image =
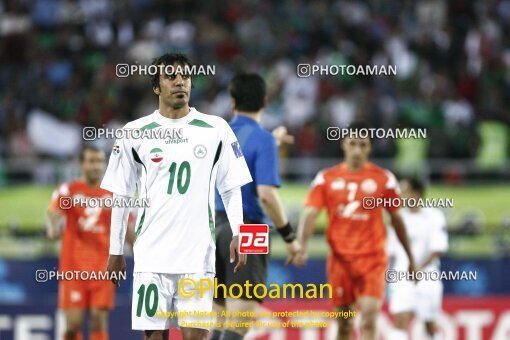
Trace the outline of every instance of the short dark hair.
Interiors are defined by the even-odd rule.
[[[256,112],[263,108],[265,104],[266,92],[266,83],[260,75],[253,73],[241,73],[243,74],[238,74],[230,81],[229,90],[231,96],[234,100],[234,105],[236,110],[247,112]]]
[[[168,65],[172,65],[176,63],[183,66],[188,65],[189,67],[193,66],[189,58],[185,55],[181,53],[166,53],[159,57],[154,59],[151,64],[156,66],[162,64],[166,66]],[[160,84],[159,81],[161,80],[159,79],[160,73],[152,74],[151,73],[150,77],[152,88],[158,88]]]
[[[406,181],[409,185],[412,191],[418,192],[420,195],[421,196],[425,193],[426,187],[425,182],[417,178],[404,178],[403,181]]]
[[[103,152],[103,150],[95,145],[87,144],[83,146],[80,152],[79,157],[80,162],[84,161],[85,157],[85,154],[88,149],[88,151],[99,152]]]
[[[355,120],[349,124],[347,128],[349,132],[349,135],[358,135],[358,131],[363,129],[368,131],[371,127],[366,121],[362,120]],[[372,143],[372,137],[370,133],[366,133],[367,137]]]

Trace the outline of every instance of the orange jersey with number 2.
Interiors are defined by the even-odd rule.
[[[109,191],[96,187],[90,187],[85,181],[77,180],[72,182],[61,184],[53,194],[50,206],[53,208],[57,208],[66,216],[66,221],[62,237],[62,247],[59,268],[61,270],[76,270],[101,272],[105,271],[109,253],[109,239],[111,216],[111,208],[105,207],[68,206],[65,200],[78,197],[89,198],[102,198],[113,197]]]
[[[366,255],[384,252],[386,233],[383,217],[383,207],[368,208],[369,204],[372,197],[398,198],[398,183],[394,175],[389,171],[379,167],[368,161],[359,172],[350,172],[345,163],[329,168],[318,173],[312,184],[305,205],[314,207],[319,210],[326,208],[328,213],[329,223],[326,232],[328,242],[334,254],[344,258],[361,255]]]

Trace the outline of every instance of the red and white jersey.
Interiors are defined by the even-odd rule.
[[[98,206],[94,207],[86,207],[82,205],[72,205],[67,204],[69,200],[73,201],[80,197],[85,199],[90,198],[103,198],[112,197],[112,193],[99,187],[92,187],[82,180],[78,180],[61,184],[53,193],[50,205],[51,209],[57,209],[65,216],[66,220],[62,236],[62,246],[59,266],[59,270],[65,271],[69,270],[92,271],[101,272],[105,271],[109,254],[109,244],[111,216],[111,208]],[[61,202],[68,200],[63,206],[69,209],[61,208]]]
[[[386,234],[382,206],[378,206],[371,209],[365,209],[362,204],[364,198],[368,197],[393,199],[398,197],[398,183],[394,175],[389,171],[379,167],[368,161],[360,171],[354,172],[349,171],[346,164],[342,163],[338,165],[319,172],[313,181],[305,204],[320,209],[327,208],[329,222],[326,232],[327,239],[333,251],[339,256],[352,256],[377,253],[385,250]],[[393,211],[399,208],[389,207],[387,211]]]

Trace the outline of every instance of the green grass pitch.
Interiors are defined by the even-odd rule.
[[[490,185],[472,186],[432,186],[427,193],[427,197],[434,198],[454,198],[454,208],[446,211],[450,229],[454,227],[462,217],[468,214],[475,214],[484,222],[485,228],[480,235],[473,237],[457,238],[452,245],[456,253],[463,255],[481,255],[491,253],[493,245],[492,231],[499,226],[504,218],[510,217],[510,207],[507,202],[510,195],[510,185]],[[18,225],[21,230],[29,232],[39,230],[43,228],[46,209],[50,199],[53,187],[28,185],[2,188],[0,192],[0,230],[3,234],[9,225]],[[297,184],[285,183],[279,191],[285,204],[286,208],[295,220],[301,210],[308,188],[307,184]],[[318,230],[324,230],[326,223],[326,217],[324,213],[319,217]],[[324,243],[318,243],[316,253],[323,254]],[[275,247],[284,249],[278,246],[279,242],[275,242]],[[310,252],[314,252],[313,246]]]

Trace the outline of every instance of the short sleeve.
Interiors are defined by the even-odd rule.
[[[432,232],[429,238],[429,248],[430,252],[440,252],[442,253],[448,251],[448,239],[446,218],[442,212],[438,210],[434,211],[437,212],[434,217],[433,222],[432,228],[433,228]]]
[[[70,210],[68,209],[63,209],[61,206],[61,200],[64,199],[70,199],[70,193],[69,186],[67,183],[63,183],[57,187],[52,193],[51,199],[50,201],[49,210],[55,211],[59,210],[59,213],[66,214]],[[63,204],[67,204],[64,201]]]
[[[116,194],[130,197],[134,197],[136,189],[137,180],[137,169],[134,158],[133,152],[128,139],[120,139],[115,142],[112,152],[111,152],[107,169],[102,181],[101,186],[104,189]]]
[[[254,168],[254,180],[257,185],[269,185],[277,187],[281,186],[279,162],[278,148],[275,140],[273,136],[268,134],[261,139],[257,149],[257,155]]]
[[[392,199],[396,199],[400,198],[400,190],[397,179],[396,178],[394,174],[387,170],[385,170],[386,180],[385,178],[384,189],[384,198]],[[393,212],[398,210],[400,208],[397,206],[389,206],[385,208],[388,212]]]
[[[307,196],[305,205],[314,207],[319,210],[323,209],[326,205],[325,194],[326,186],[326,182],[324,176],[324,171],[320,171],[316,176],[312,182],[311,187]]]
[[[222,148],[218,162],[218,169],[216,179],[216,185],[219,192],[221,194],[235,188],[240,187],[253,181],[247,165],[239,143],[234,133],[228,124],[224,121],[224,126],[222,132],[222,139],[221,137]]]

